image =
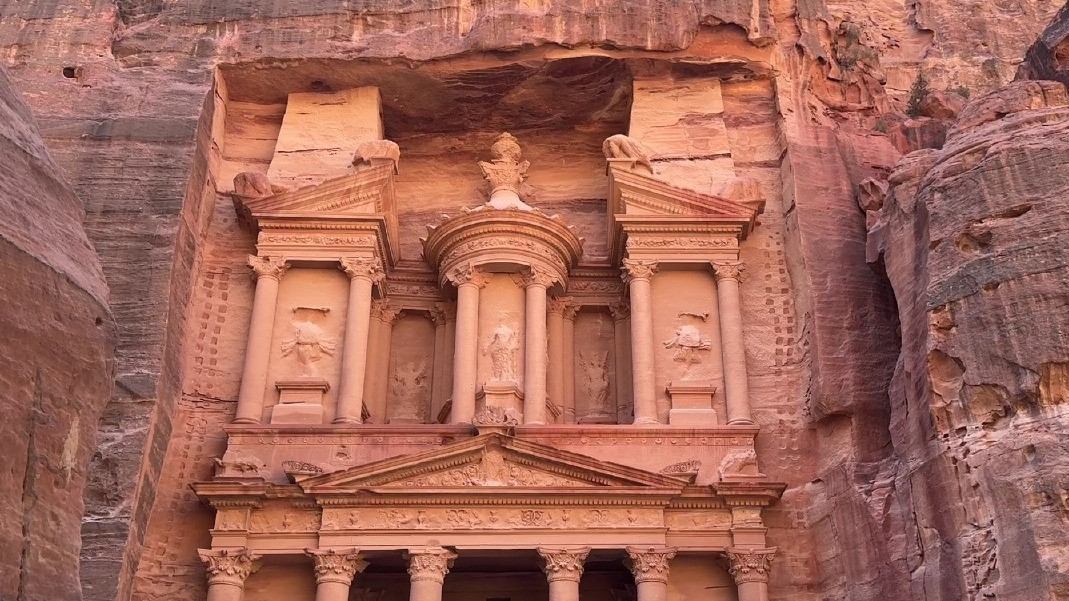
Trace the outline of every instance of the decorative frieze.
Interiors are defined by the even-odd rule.
[[[661,509],[644,507],[624,508],[591,508],[587,509],[548,507],[505,507],[459,506],[455,507],[397,508],[324,508],[323,530],[396,530],[401,531],[482,530],[495,531],[564,528],[612,529],[617,528],[664,528],[664,514]]]

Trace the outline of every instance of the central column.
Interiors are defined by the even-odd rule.
[[[373,286],[382,281],[385,276],[376,258],[344,258],[340,260],[342,270],[350,277],[349,297],[344,334],[340,387],[334,424],[360,424],[364,400],[365,381],[367,370],[368,344]]]
[[[457,321],[455,337],[453,391],[450,423],[471,423],[475,412],[475,394],[477,383],[478,336],[479,297],[481,288],[486,285],[488,279],[480,270],[470,265],[466,265],[454,269],[445,277],[458,288],[457,307]]]
[[[629,287],[631,310],[632,375],[633,387],[634,425],[645,425],[658,424],[654,370],[653,326],[651,278],[657,269],[656,262],[625,259],[623,261],[624,280]]]
[[[441,547],[427,547],[416,549],[409,549],[405,555],[409,562],[408,572],[410,576],[410,601],[441,601],[444,579],[457,555]]]
[[[349,589],[356,574],[362,572],[369,563],[360,558],[357,549],[349,549],[306,549],[305,551],[313,560],[317,587],[315,601],[347,601],[349,597]]]
[[[667,547],[628,547],[627,551],[630,558],[629,567],[635,579],[637,590],[637,601],[667,601],[668,595],[668,585],[669,563],[671,559],[675,557],[676,549]]]
[[[198,549],[198,554],[202,562],[206,563],[208,582],[207,601],[242,601],[245,580],[260,567],[261,556],[253,554],[243,547],[233,550]]]
[[[270,351],[279,285],[282,277],[288,266],[284,258],[249,255],[248,262],[256,277],[256,284],[245,358],[235,419],[234,423],[245,423],[258,424],[262,419],[264,397],[267,384]]]
[[[525,356],[524,424],[535,425],[544,425],[546,421],[547,381],[547,290],[554,280],[552,274],[533,267],[524,279],[525,291],[525,339],[526,343]]]
[[[753,424],[749,404],[748,381],[746,362],[746,352],[743,335],[741,303],[739,288],[744,268],[740,261],[713,262],[714,275],[717,285],[717,295],[721,331],[725,394],[725,400],[728,424]]]
[[[743,549],[734,548],[726,551],[729,562],[729,572],[735,580],[738,590],[738,601],[768,601],[768,582],[772,561],[778,548]]]
[[[549,586],[549,601],[579,601],[579,585],[584,569],[584,563],[590,551],[589,547],[567,549],[563,548],[546,548],[538,547],[537,551],[542,559],[542,568],[547,578]]]

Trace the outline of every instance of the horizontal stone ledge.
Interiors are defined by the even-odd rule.
[[[122,117],[103,119],[89,119],[43,116],[38,120],[43,139],[85,139],[94,141],[121,140],[144,142],[193,142],[198,120],[193,117]]]

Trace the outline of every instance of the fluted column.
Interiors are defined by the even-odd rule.
[[[348,601],[350,586],[356,574],[362,572],[369,563],[359,557],[359,552],[355,549],[349,549],[306,549],[305,551],[313,560],[317,587],[315,601]]]
[[[748,380],[743,332],[741,302],[739,287],[745,265],[739,261],[713,262],[714,275],[717,285],[717,295],[721,333],[726,407],[728,424],[753,424],[749,403]]]
[[[631,310],[632,392],[634,407],[634,425],[658,424],[654,370],[653,326],[651,278],[657,269],[656,262],[625,259],[623,265],[624,279],[629,288]]]
[[[621,423],[620,417],[624,410],[630,403],[631,389],[628,332],[628,320],[630,313],[628,307],[622,303],[616,303],[608,307],[614,323],[614,355],[615,373],[616,423]]]
[[[550,273],[532,268],[530,273],[524,278],[525,294],[525,333],[524,420],[524,424],[541,425],[546,424],[547,376],[547,289],[556,280]]]
[[[389,388],[390,376],[389,372],[393,327],[401,312],[400,308],[392,304],[387,299],[373,303],[372,316],[379,321],[374,367],[375,373],[368,403],[369,410],[373,415],[376,423],[387,423],[387,396]]]
[[[584,563],[590,551],[590,547],[576,548],[540,548],[536,549],[542,559],[542,568],[547,578],[549,586],[549,601],[579,601],[579,585],[584,569]]]
[[[481,288],[487,284],[487,278],[480,270],[470,265],[466,265],[454,269],[445,277],[458,288],[457,307],[457,321],[455,337],[454,370],[451,423],[471,423],[475,410],[475,392],[477,384],[478,330],[479,301]]]
[[[408,572],[410,576],[410,601],[441,601],[444,579],[457,555],[441,547],[428,547],[417,549],[409,549],[405,555],[409,562]]]
[[[244,548],[231,550],[199,549],[198,554],[201,560],[206,565],[208,582],[207,601],[241,601],[243,597],[244,587],[246,579],[260,567],[261,556],[253,554]]]
[[[576,303],[570,302],[565,305],[563,316],[563,358],[564,393],[562,406],[563,424],[576,424],[575,375],[575,326],[580,306]]]
[[[565,323],[564,314],[569,303],[568,298],[552,298],[547,303],[547,322],[549,363],[547,370],[547,387],[549,399],[559,408],[563,411],[565,395],[565,346],[564,339]]]
[[[349,296],[344,335],[340,389],[333,424],[360,424],[364,400],[365,381],[368,361],[368,346],[373,286],[383,280],[385,276],[378,260],[374,258],[342,258],[339,264],[350,280]]]
[[[628,547],[627,552],[630,558],[629,567],[635,579],[637,590],[637,601],[667,601],[668,595],[668,585],[669,563],[676,553],[676,549],[667,547]]]
[[[240,387],[235,423],[249,423],[256,424],[261,422],[268,375],[269,360],[278,292],[280,281],[288,266],[284,258],[276,257],[265,257],[250,255],[247,264],[252,268],[256,278],[256,283],[244,365]]]
[[[729,571],[737,585],[739,601],[768,601],[768,583],[771,566],[777,548],[750,549],[741,549],[735,548],[725,551],[729,561]]]

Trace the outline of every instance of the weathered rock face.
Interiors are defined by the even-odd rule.
[[[1058,14],[1036,42],[1029,48],[1024,61],[1018,69],[1017,79],[1046,80],[1056,80],[1069,85],[1069,3]]]
[[[78,571],[80,540],[76,535],[82,516],[81,493],[86,481],[89,458],[96,448],[96,422],[110,393],[114,364],[114,325],[107,304],[108,292],[96,255],[82,230],[82,205],[47,153],[32,117],[4,73],[0,72],[0,273],[4,274],[0,295],[0,369],[0,451],[6,459],[0,489],[0,598],[25,600],[76,599],[81,595]]]
[[[895,477],[895,487],[911,500],[916,523],[909,523],[904,555],[914,582],[913,598],[1054,599],[1069,595],[1065,566],[1069,558],[1064,543],[1066,478],[1069,468],[1065,436],[1069,423],[1067,377],[1069,298],[1064,283],[1069,273],[1069,101],[1065,87],[1054,81],[1019,82],[971,102],[951,128],[944,148],[907,155],[890,177],[891,187],[878,221],[869,234],[870,260],[881,255],[896,295],[903,334],[902,351],[892,385],[891,441],[905,469]]]
[[[881,114],[901,111],[920,67],[940,90],[965,85],[975,96],[1003,85],[1058,6],[1037,0],[1015,3],[902,1],[602,2],[427,2],[297,3],[120,0],[116,3],[73,1],[12,3],[0,15],[0,45],[17,84],[39,116],[49,148],[87,203],[86,227],[100,254],[119,328],[117,387],[100,423],[100,441],[85,499],[83,586],[87,599],[127,598],[138,566],[150,566],[140,585],[157,593],[189,594],[189,579],[202,580],[192,549],[206,522],[185,482],[206,472],[207,457],[219,450],[218,427],[227,419],[234,391],[199,385],[237,368],[213,363],[215,321],[246,321],[249,289],[240,259],[252,245],[216,192],[230,182],[216,142],[229,119],[248,141],[226,167],[262,162],[281,124],[284,93],[352,88],[382,66],[434,67],[436,59],[451,58],[477,74],[442,87],[396,87],[412,110],[385,114],[387,133],[406,125],[415,149],[457,148],[419,136],[422,100],[448,97],[476,110],[446,115],[459,132],[468,127],[507,127],[522,117],[534,133],[568,121],[547,99],[578,86],[516,86],[533,68],[502,66],[502,50],[513,64],[616,52],[618,58],[678,60],[681,81],[696,67],[725,75],[723,121],[737,174],[757,179],[770,202],[746,259],[757,267],[747,286],[755,417],[762,426],[761,455],[775,458],[765,472],[791,485],[769,523],[771,540],[783,550],[772,579],[774,594],[797,599],[959,599],[966,587],[955,505],[960,494],[948,462],[917,459],[942,453],[930,436],[910,424],[926,415],[924,401],[907,413],[904,375],[895,379],[894,404],[888,408],[888,384],[898,352],[896,317],[885,281],[862,264],[866,225],[853,196],[861,181],[885,178],[904,151],[942,145],[947,128],[935,119],[881,125]],[[283,93],[280,100],[257,94],[224,115],[222,81]],[[926,155],[913,156],[896,171],[896,198],[927,169]],[[500,95],[505,88],[520,90],[492,123],[480,105],[486,89]],[[557,142],[533,150],[533,156],[576,158],[597,146]],[[404,176],[413,182],[442,173],[442,168],[409,151]],[[928,323],[903,320],[903,336],[913,344],[926,333]],[[203,250],[209,228],[224,247],[214,255]],[[208,408],[209,417],[181,415],[181,404]],[[484,148],[483,140],[462,139],[460,149]],[[913,306],[897,290],[900,312]],[[204,364],[189,366],[189,355],[203,356]],[[675,168],[693,167],[697,161],[683,158]],[[1002,575],[1016,563],[999,560]],[[895,244],[900,254],[916,247]]]

